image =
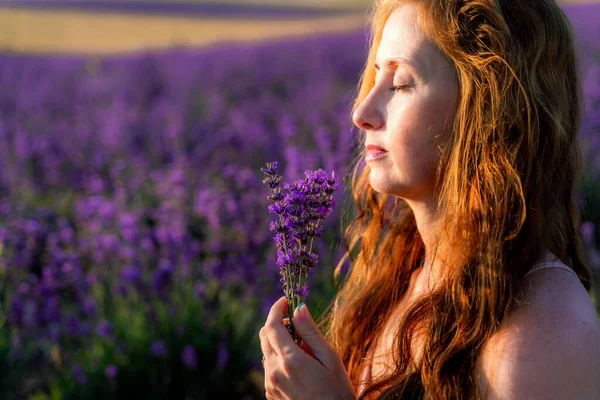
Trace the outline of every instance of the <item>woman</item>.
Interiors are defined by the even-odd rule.
[[[364,135],[366,168],[358,160],[353,177],[353,191],[359,214],[346,233],[353,265],[323,325],[326,335],[322,336],[305,307],[295,311],[295,327],[305,343],[302,349],[295,345],[283,324],[287,303],[284,296],[274,304],[260,335],[264,357],[266,398],[271,399],[312,399],[375,398],[600,399],[600,325],[589,296],[590,275],[584,264],[578,230],[578,211],[572,198],[580,161],[576,139],[579,123],[579,85],[573,40],[568,21],[554,0],[379,0],[374,7],[370,50],[352,117]]]

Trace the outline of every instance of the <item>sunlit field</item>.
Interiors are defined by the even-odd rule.
[[[332,275],[341,254],[341,227],[353,216],[347,188],[349,167],[358,143],[350,118],[350,107],[366,54],[364,14],[355,11],[332,15],[286,16],[223,17],[96,14],[0,8],[3,31],[0,60],[0,325],[0,399],[198,399],[263,399],[258,331],[271,304],[282,295],[272,233],[269,229],[268,194],[260,168],[266,162],[279,160],[285,181],[303,178],[304,170],[322,168],[338,176],[337,204],[315,249],[320,258],[310,277],[308,304],[314,317],[320,315],[336,291]],[[590,267],[596,276],[595,295],[597,299],[600,266],[600,29],[600,5],[564,7],[577,33],[584,94],[584,110],[580,139],[585,162],[580,205],[583,237]]]
[[[187,6],[159,3],[160,7],[151,7],[147,4],[127,3],[118,7],[109,2],[96,2],[96,8],[80,6],[76,9],[55,7],[50,9],[0,6],[0,23],[3,33],[0,37],[0,49],[24,52],[51,53],[77,53],[100,54],[133,51],[143,49],[158,49],[179,46],[201,46],[223,42],[250,42],[266,40],[273,38],[285,38],[355,30],[365,25],[364,11],[353,9],[336,9],[235,6],[206,4],[201,6],[192,4]],[[91,6],[95,3],[86,1],[81,4]],[[38,2],[47,6],[53,2]],[[58,5],[73,4],[62,1]]]

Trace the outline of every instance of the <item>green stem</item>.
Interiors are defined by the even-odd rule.
[[[290,283],[289,272],[289,268],[286,267],[285,274],[284,272],[285,278],[285,292],[286,298],[290,299],[289,291]],[[287,250],[286,235],[282,234],[283,238],[283,242],[284,254],[287,255]],[[283,223],[283,217],[280,216],[280,223]],[[288,305],[288,310],[289,308],[289,303]]]
[[[311,238],[309,253],[313,251],[312,250],[314,240],[314,236],[312,237]],[[316,223],[315,228],[315,232],[318,227],[320,220],[320,218],[319,218]]]
[[[310,246],[308,252],[311,253],[312,251],[314,240],[314,238],[316,237],[312,236],[310,242]],[[307,284],[308,278],[308,270],[305,271],[305,279],[304,284]],[[320,218],[319,218],[316,223],[315,226],[315,231],[318,227],[320,222]],[[302,301],[305,302],[305,296],[302,296]]]

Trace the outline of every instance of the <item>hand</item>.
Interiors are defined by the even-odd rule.
[[[295,343],[284,323],[283,317],[288,309],[288,303],[285,296],[274,303],[270,311],[265,324],[261,329],[259,334],[264,357],[266,399],[270,400],[275,399],[308,400],[325,399],[355,399],[356,397],[349,377],[338,354],[326,341],[317,327],[305,306],[295,310],[293,320],[296,331],[303,341],[302,349]]]

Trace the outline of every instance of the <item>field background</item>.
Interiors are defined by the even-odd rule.
[[[248,42],[272,38],[293,37],[355,30],[365,26],[365,14],[369,2],[359,0],[299,1],[243,1],[227,0],[217,3],[199,0],[177,1],[136,0],[122,1],[112,0],[89,1],[19,0],[0,2],[0,24],[2,31],[0,38],[0,49],[23,52],[72,53],[90,53],[99,54],[163,48],[177,46],[201,46],[222,42]],[[567,5],[598,3],[593,0],[566,0],[561,3]]]
[[[0,328],[0,399],[104,399],[108,398],[185,399],[226,398],[261,399],[264,393],[257,333],[272,302],[281,295],[266,199],[259,168],[267,161],[281,160],[285,181],[301,178],[305,168],[334,170],[345,190],[348,163],[356,145],[348,110],[365,56],[366,1],[179,1],[23,0],[0,2]],[[600,274],[600,65],[600,3],[586,0],[562,2],[577,34],[584,93],[584,117],[580,136],[586,165],[581,196],[582,234],[592,272]],[[317,319],[335,292],[332,271],[341,254],[340,225],[351,217],[349,199],[340,191],[335,212],[326,223],[326,234],[315,243],[320,262],[310,279],[309,309]],[[598,280],[592,294],[600,311]]]

